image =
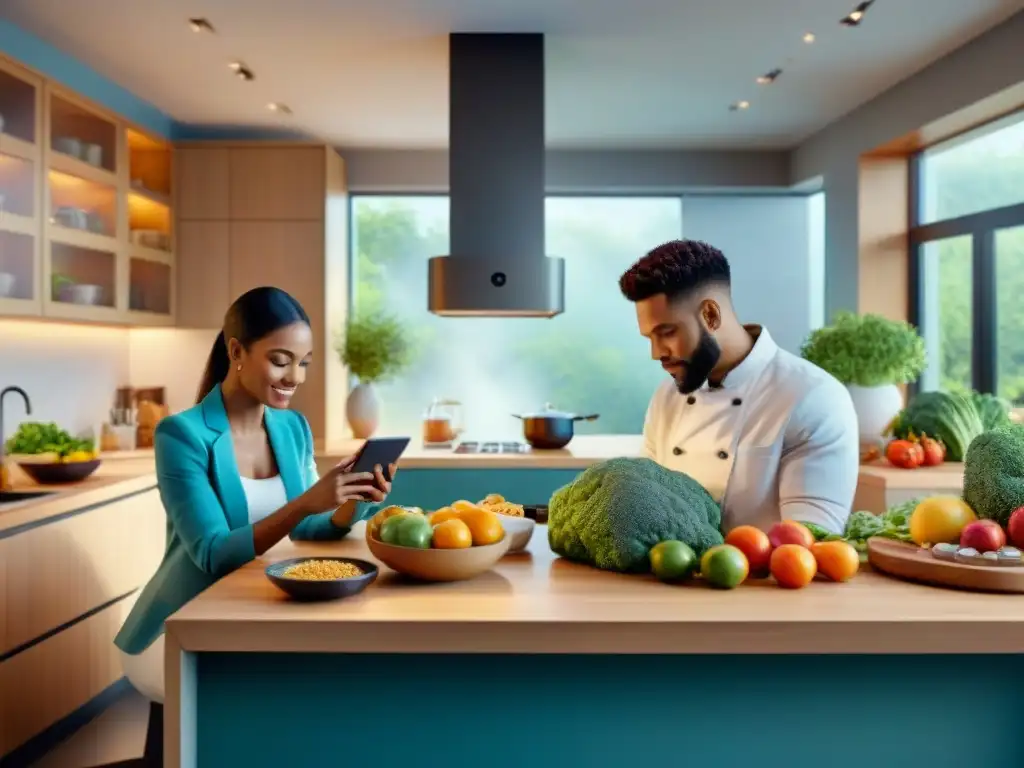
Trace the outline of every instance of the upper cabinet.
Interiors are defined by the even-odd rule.
[[[323,147],[284,147],[267,148],[247,147],[230,149],[230,219],[238,221],[314,221],[323,219],[325,202],[325,156]],[[273,185],[266,183],[268,179],[274,179]]]
[[[151,135],[69,91],[0,59],[0,316],[42,316],[74,320],[137,325],[168,325],[174,322],[173,151],[168,140]]]
[[[180,220],[199,221],[225,221],[229,219],[230,181],[229,165],[230,150],[225,148],[199,148],[183,147],[176,150],[175,154],[177,170],[177,209]]]
[[[41,225],[40,196],[42,167],[39,141],[42,119],[42,80],[28,72],[0,60],[0,315],[33,316],[41,313]]]

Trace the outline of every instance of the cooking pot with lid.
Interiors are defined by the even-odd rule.
[[[524,429],[524,439],[535,449],[559,449],[564,447],[574,438],[574,424],[578,421],[590,421],[598,419],[598,414],[581,415],[559,411],[553,408],[550,404],[546,404],[544,408],[535,413],[521,414],[513,414],[514,417],[523,421]]]

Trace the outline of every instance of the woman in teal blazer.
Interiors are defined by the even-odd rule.
[[[220,578],[261,555],[287,535],[296,540],[334,540],[346,536],[354,522],[369,517],[375,509],[365,500],[384,501],[395,471],[351,474],[352,458],[344,460],[321,477],[317,475],[311,431],[303,415],[287,410],[296,388],[303,383],[312,356],[313,340],[308,317],[297,301],[280,289],[265,287],[246,292],[227,310],[223,330],[213,345],[196,406],[160,421],[155,434],[156,469],[160,496],[167,513],[167,542],[164,557],[114,641],[122,652],[126,677],[153,702],[163,704],[163,635],[165,619]]]

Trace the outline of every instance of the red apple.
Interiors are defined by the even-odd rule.
[[[998,550],[1006,544],[1006,536],[999,524],[991,520],[984,519],[974,521],[965,526],[961,533],[960,540],[960,547],[965,548],[970,547],[981,553]]]
[[[1024,549],[1024,507],[1020,507],[1013,512],[1010,517],[1007,528],[1008,537],[1013,546],[1019,549]]]
[[[786,544],[795,544],[809,549],[815,542],[814,536],[807,527],[797,521],[789,520],[784,520],[773,525],[769,531],[768,537],[773,549]]]

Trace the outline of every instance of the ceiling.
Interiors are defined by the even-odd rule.
[[[447,32],[544,32],[547,36],[547,133],[550,146],[601,148],[787,148],[1023,8],[1024,0],[877,0],[857,29],[837,23],[854,8],[854,0],[360,0],[143,0],[3,0],[0,14],[155,104],[180,122],[292,128],[344,147],[441,147],[447,144]],[[185,17],[206,16],[216,28],[216,35],[193,33]],[[257,76],[243,83],[227,68],[230,60],[241,59]],[[773,85],[757,85],[754,78],[778,66],[784,71]],[[268,102],[285,102],[294,113],[284,117],[266,109]],[[749,110],[729,111],[730,103],[749,100]],[[817,36],[813,45],[802,41],[807,31]]]

